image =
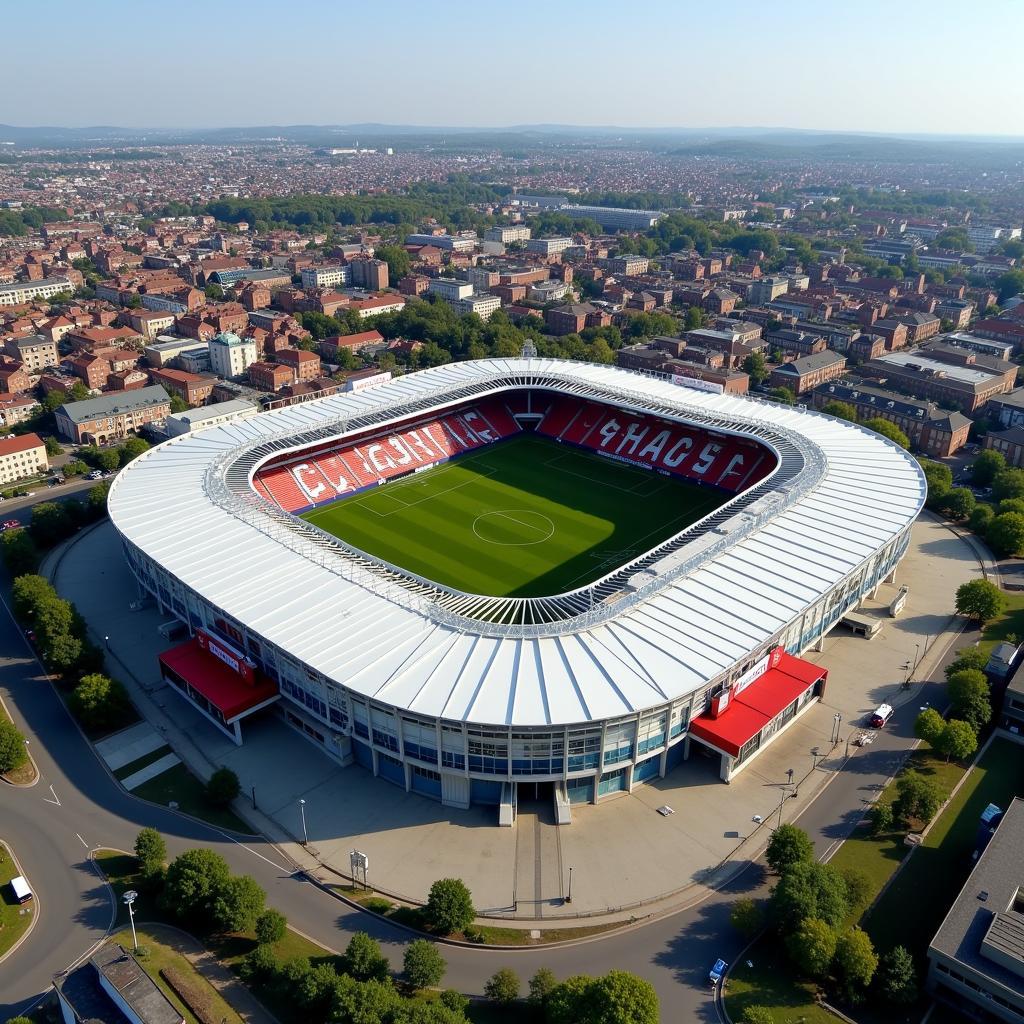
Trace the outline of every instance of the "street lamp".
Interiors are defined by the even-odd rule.
[[[106,650],[110,652],[110,640],[109,636],[104,635],[104,642]]]
[[[819,755],[819,748],[817,745],[812,748],[810,752],[812,757],[812,771],[816,769],[817,765],[817,759]]]
[[[303,844],[308,846],[308,836],[304,808],[306,802],[304,798],[300,798],[299,801],[303,833]]]
[[[134,921],[133,905],[138,893],[134,890],[128,890],[123,895],[123,902],[127,905],[129,912],[133,937],[134,952],[138,954],[138,947],[136,931]]]
[[[565,902],[571,904],[572,900],[571,890],[572,884],[572,874],[573,868],[569,865],[568,890]]]
[[[834,746],[839,742],[841,733],[842,714],[839,712],[834,713],[834,731],[831,740],[832,745]]]

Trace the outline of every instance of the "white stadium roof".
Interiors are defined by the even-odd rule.
[[[341,394],[175,438],[149,451],[120,473],[110,492],[110,518],[127,541],[218,608],[326,677],[379,702],[431,717],[489,725],[533,726],[575,724],[633,714],[697,690],[749,656],[914,522],[926,496],[923,475],[914,460],[890,441],[852,424],[786,406],[703,392],[616,368],[533,358],[454,363],[401,377],[363,392]],[[583,397],[602,391],[641,396],[660,410],[675,408],[675,414],[769,429],[791,440],[816,468],[802,489],[790,481],[747,516],[746,527],[693,548],[702,556],[597,615],[530,629],[496,628],[454,616],[364,573],[339,570],[338,561],[253,494],[246,510],[226,499],[217,471],[260,443],[324,428],[329,422],[377,413],[380,422],[409,418],[407,403],[449,404],[511,386],[562,387]]]

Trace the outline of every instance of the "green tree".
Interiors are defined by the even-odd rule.
[[[990,524],[994,517],[993,509],[990,505],[984,504],[977,504],[968,520],[968,526],[974,532],[980,535],[985,535]]]
[[[914,723],[914,732],[916,737],[926,742],[931,746],[935,747],[945,728],[946,723],[941,714],[933,708],[929,707],[919,713]]]
[[[456,989],[449,988],[442,991],[439,998],[440,1003],[453,1013],[458,1015],[460,1018],[464,1018],[468,1009],[470,1002],[468,998]]]
[[[996,473],[992,482],[993,499],[999,502],[1004,500],[1024,497],[1024,469],[1012,468],[1004,468]]]
[[[936,749],[945,756],[948,762],[951,758],[961,762],[974,754],[978,746],[977,734],[971,725],[964,721],[956,719],[952,719],[946,723],[942,733],[938,738]]]
[[[658,998],[652,983],[632,973],[620,970],[611,970],[605,975],[595,980],[591,988],[590,1000],[592,1015],[587,1019],[590,1024],[658,1024],[660,1017]]]
[[[255,924],[255,934],[258,945],[270,946],[280,942],[285,936],[287,932],[287,920],[284,914],[272,908],[264,911],[257,918]]]
[[[185,851],[173,860],[167,870],[163,897],[165,907],[179,917],[204,931],[214,924],[214,904],[220,893],[226,886],[231,876],[227,863],[222,856],[209,849],[199,848]]]
[[[907,1005],[916,1001],[918,994],[916,974],[913,958],[904,946],[896,946],[882,958],[880,968],[880,987],[883,994],[889,1001],[901,1005]]]
[[[984,623],[1000,615],[1006,608],[1006,597],[1000,589],[986,579],[974,579],[959,586],[956,592],[956,611],[960,614]]]
[[[881,417],[874,417],[864,421],[863,426],[889,439],[904,449],[909,449],[910,445],[909,437],[896,425]]]
[[[179,414],[187,411],[190,407],[186,401],[177,393],[173,393],[170,397],[169,403],[170,407],[171,414]]]
[[[446,970],[446,962],[434,943],[424,939],[416,939],[405,948],[403,960],[404,973],[409,984],[414,990],[435,987],[441,982]]]
[[[753,352],[744,359],[742,365],[742,369],[748,376],[752,385],[757,386],[761,385],[770,376],[770,371],[767,365],[767,360],[762,352]]]
[[[243,980],[248,981],[256,979],[260,980],[274,978],[281,967],[271,946],[266,944],[259,944],[246,955],[240,966],[239,971]]]
[[[743,1015],[741,1019],[742,1024],[775,1024],[775,1018],[772,1012],[765,1006],[758,1004],[751,1004],[744,1008]]]
[[[730,920],[733,927],[745,938],[752,938],[764,927],[764,915],[760,903],[748,897],[742,897],[734,902],[730,914]]]
[[[951,470],[948,466],[928,460],[919,460],[927,482],[927,504],[929,508],[938,509],[952,488],[953,479]]]
[[[63,454],[63,448],[58,439],[53,436],[47,436],[44,441],[44,444],[47,456],[52,458]]]
[[[167,851],[165,841],[159,832],[152,828],[145,827],[138,833],[134,846],[134,851],[139,864],[139,869],[141,874],[148,877],[155,875],[162,871],[167,855]]]
[[[839,871],[846,885],[849,904],[852,909],[865,906],[870,900],[873,895],[873,887],[871,879],[865,872],[853,867],[842,867]]]
[[[994,516],[988,525],[985,536],[988,543],[997,555],[1018,557],[1024,553],[1024,514],[1013,512],[1009,512]]]
[[[1006,460],[1003,454],[994,450],[986,449],[980,453],[971,465],[971,477],[972,483],[979,487],[989,487],[999,472],[1006,468]]]
[[[969,488],[953,488],[944,498],[942,504],[942,509],[951,519],[960,520],[968,519],[975,509],[977,503],[974,494]]]
[[[39,564],[40,558],[40,553],[30,533],[24,529],[10,529],[0,534],[0,551],[5,565],[10,575],[17,576],[34,573]]]
[[[821,410],[824,414],[849,421],[854,423],[858,422],[858,415],[856,409],[852,404],[837,400],[833,400],[826,403]]]
[[[219,888],[214,897],[212,905],[212,917],[215,927],[222,932],[240,932],[252,929],[264,909],[265,899],[265,892],[251,876],[242,875],[229,877]]]
[[[73,532],[75,527],[63,503],[53,502],[42,502],[32,507],[30,531],[35,541],[42,547],[50,547],[69,536]]]
[[[6,774],[15,771],[23,766],[28,760],[24,736],[7,718],[0,718],[0,773]]]
[[[956,673],[968,669],[983,670],[988,662],[988,656],[978,645],[964,648],[957,652],[956,659],[947,666],[944,671],[947,681]]]
[[[131,706],[122,684],[100,673],[91,673],[82,677],[72,692],[69,703],[74,714],[88,730],[97,732],[108,731],[123,722]]]
[[[837,942],[835,960],[847,997],[853,1001],[859,998],[860,991],[869,985],[878,966],[878,957],[867,933],[855,927],[841,936]]]
[[[207,782],[205,788],[205,796],[214,807],[226,807],[240,794],[240,784],[237,774],[229,768],[222,766],[214,771]]]
[[[1009,299],[1024,291],[1024,270],[1012,270],[999,275],[995,280],[994,285],[998,293],[998,301],[1001,306]]]
[[[690,306],[686,312],[684,324],[687,331],[699,329],[705,324],[705,316],[704,312],[700,307],[694,306]]]
[[[787,949],[792,959],[803,973],[815,978],[823,977],[828,971],[836,952],[837,937],[833,928],[826,922],[813,917],[804,919],[786,939]]]
[[[769,906],[772,918],[784,933],[792,932],[802,920],[812,917],[822,919],[834,927],[839,927],[849,910],[849,897],[845,881],[840,873],[833,866],[812,861],[800,861],[787,868],[772,892]]]
[[[813,860],[813,845],[807,833],[795,825],[787,823],[774,830],[766,848],[765,859],[775,873],[782,874],[795,863]]]
[[[869,816],[871,823],[872,834],[879,835],[886,833],[892,830],[894,823],[894,814],[891,804],[885,803],[876,803],[870,809]]]
[[[204,291],[206,298],[212,301],[219,302],[224,299],[224,291],[222,286],[216,283],[211,283],[206,285]]]
[[[528,1000],[533,1007],[542,1012],[545,1010],[551,995],[557,985],[556,977],[550,968],[542,967],[532,976],[528,983]]]
[[[97,466],[105,472],[116,472],[120,467],[121,463],[119,451],[114,448],[109,448],[100,450],[96,458]]]
[[[374,257],[384,261],[388,264],[389,280],[392,285],[396,285],[399,280],[409,274],[411,267],[411,259],[407,251],[398,245],[383,245],[375,248]]]
[[[768,396],[773,400],[782,404],[789,405],[794,405],[796,400],[794,393],[789,388],[783,387],[778,387],[770,390]]]
[[[896,779],[897,796],[894,802],[894,813],[903,822],[908,824],[913,818],[926,824],[931,821],[942,802],[942,794],[935,781],[915,771],[907,770]]]
[[[493,974],[484,985],[484,995],[492,1002],[500,1006],[509,1006],[518,999],[520,987],[519,976],[510,968],[506,967],[500,969]]]
[[[427,920],[433,929],[442,934],[462,931],[472,923],[476,915],[470,891],[461,879],[453,878],[445,878],[434,882],[429,891],[425,912]]]
[[[119,464],[122,468],[137,457],[150,449],[151,445],[142,438],[136,437],[130,437],[118,448]]]
[[[379,943],[366,933],[361,931],[353,934],[345,950],[343,965],[344,972],[361,981],[367,981],[371,979],[383,980],[389,976],[389,964],[382,952]]]
[[[989,683],[983,672],[976,668],[966,668],[949,674],[947,678],[947,693],[950,699],[952,716],[968,722],[974,727],[976,733],[987,724],[991,717],[992,712]]]
[[[1024,498],[1016,498],[1014,499],[1007,499],[999,503],[997,510],[997,514],[1014,513],[1024,514]]]

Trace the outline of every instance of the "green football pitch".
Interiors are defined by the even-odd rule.
[[[725,503],[725,494],[574,449],[534,435],[521,435],[439,466],[305,513],[302,518],[367,553],[443,585],[474,594],[527,597],[558,594],[585,585],[638,556]]]

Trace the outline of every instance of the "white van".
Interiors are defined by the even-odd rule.
[[[872,728],[882,728],[888,721],[894,713],[894,709],[890,705],[883,703],[870,716],[869,723]]]
[[[24,904],[33,898],[33,895],[25,877],[20,875],[13,878],[9,883],[13,894],[17,903]]]

